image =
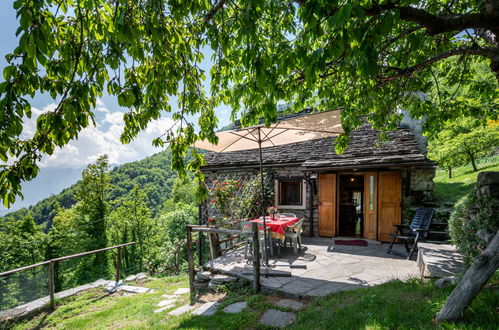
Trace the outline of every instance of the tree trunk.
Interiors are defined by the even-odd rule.
[[[475,159],[474,155],[470,153],[471,154],[469,154],[473,169],[474,172],[478,171],[477,167],[475,163]]]
[[[452,177],[452,170],[451,166],[448,166],[448,178],[451,179]]]
[[[461,318],[465,309],[474,299],[489,279],[499,267],[499,230],[483,253],[477,257],[471,266],[466,272],[461,280],[447,300],[436,318],[436,322],[457,320]]]

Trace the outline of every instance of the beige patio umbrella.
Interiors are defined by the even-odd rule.
[[[222,131],[215,134],[218,136],[218,144],[213,144],[205,140],[198,141],[193,145],[198,148],[221,153],[227,152],[258,149],[259,153],[262,200],[264,200],[263,165],[262,152],[262,148],[265,148],[329,137],[341,134],[343,131],[340,119],[340,110],[329,111],[299,116],[281,120],[268,126],[262,125],[258,125],[234,130]],[[265,217],[266,212],[265,207],[262,202],[262,211],[263,227],[266,228]],[[267,248],[266,231],[264,231],[265,252]],[[266,265],[268,268],[268,258],[265,258]]]

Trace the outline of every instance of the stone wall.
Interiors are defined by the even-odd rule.
[[[428,206],[432,204],[433,180],[436,170],[425,168],[423,169],[405,169],[401,170],[402,184],[402,223],[410,223],[417,207]],[[297,217],[305,219],[303,226],[304,234],[308,236],[312,230],[314,236],[318,236],[318,197],[313,189],[312,180],[306,180],[304,183],[306,187],[305,202],[305,208],[299,209],[295,208],[291,209],[278,208],[280,212],[290,212],[296,214]],[[241,177],[250,172],[254,174],[259,172],[255,169],[229,169],[216,171],[204,170],[208,187],[212,180],[218,178],[223,174],[229,177]],[[300,177],[305,180],[305,176],[299,167],[273,167],[264,169],[265,172],[273,173],[274,178],[283,177],[295,178]],[[313,198],[313,213],[312,229],[310,218],[310,198],[311,194]],[[316,190],[318,190],[318,182],[316,182]]]

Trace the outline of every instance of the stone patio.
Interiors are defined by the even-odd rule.
[[[277,271],[291,273],[291,277],[261,276],[262,289],[266,291],[277,291],[282,294],[298,298],[321,296],[333,293],[377,285],[395,279],[406,279],[420,276],[419,270],[415,261],[409,261],[399,257],[385,254],[387,244],[373,244],[369,243],[367,247],[335,245],[333,240],[329,238],[303,238],[303,246],[299,255],[293,255],[291,248],[282,249],[282,254],[280,260],[276,257],[269,262],[275,265],[271,272]],[[247,264],[244,258],[244,249],[237,249],[229,252],[225,255],[205,264],[206,269],[252,280],[252,266]]]

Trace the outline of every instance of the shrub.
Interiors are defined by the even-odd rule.
[[[493,202],[489,199],[483,198],[477,198],[476,192],[472,191],[467,195],[460,199],[453,208],[449,221],[449,231],[452,243],[455,244],[459,251],[463,254],[465,261],[468,265],[480,254],[481,250],[485,249],[487,244],[478,234],[480,230],[487,233],[495,233],[499,226],[498,220],[498,216],[493,214],[492,209]]]

